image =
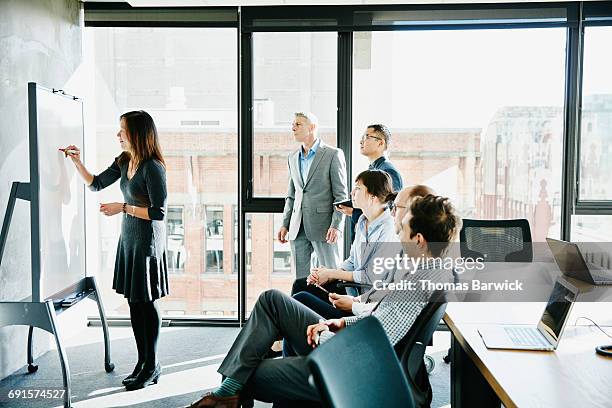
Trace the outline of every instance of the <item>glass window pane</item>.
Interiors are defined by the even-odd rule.
[[[237,30],[230,28],[99,28],[86,28],[87,54],[91,55],[93,70],[92,81],[95,91],[92,123],[95,123],[96,144],[89,147],[96,159],[89,164],[91,171],[97,173],[105,169],[120,152],[115,136],[119,125],[119,115],[126,111],[142,109],[150,113],[155,121],[167,166],[168,200],[167,227],[168,259],[171,275],[169,280],[170,294],[161,301],[161,309],[166,314],[204,315],[208,317],[237,317],[237,276],[233,271],[234,245],[237,235],[232,227],[233,211],[237,203],[238,158],[237,153]],[[98,275],[109,314],[128,313],[127,302],[111,290],[116,246],[120,230],[120,217],[102,221],[97,214],[90,214],[94,225],[89,230],[90,238],[98,242],[101,254],[96,262],[99,271]],[[117,183],[92,199],[103,201],[120,201],[122,196]]]
[[[282,213],[248,213],[246,217],[249,228],[255,235],[252,241],[253,247],[249,247],[252,266],[252,272],[247,278],[247,311],[251,310],[258,297],[263,291],[274,288],[289,294],[295,277],[295,272],[291,260],[289,243],[282,244],[277,240],[276,233],[282,222]]]
[[[168,264],[169,272],[174,273],[179,273],[183,271],[186,256],[185,243],[183,212],[183,207],[169,207],[166,218],[167,226],[167,246]]]
[[[608,215],[572,215],[571,242],[612,242],[612,216]]]
[[[581,129],[580,142],[580,165],[579,169],[580,179],[579,200],[612,200],[612,146],[612,74],[612,61],[610,57],[610,44],[612,44],[612,27],[587,27],[585,31]]]
[[[254,132],[253,159],[253,176],[254,196],[263,197],[286,197],[288,177],[287,158],[289,153],[298,149],[299,145],[293,138],[291,127],[295,112],[313,112],[319,119],[319,137],[328,144],[336,146],[337,33],[253,33],[254,93],[253,110]]]
[[[560,209],[565,53],[565,29],[544,29],[381,32],[360,32],[354,34],[353,107],[353,178],[368,166],[369,160],[360,153],[359,139],[369,124],[384,123],[390,128],[392,135],[389,156],[404,178],[404,185],[425,184],[435,189],[437,193],[450,197],[464,217],[490,219],[527,218],[530,222],[534,240],[543,241],[546,236],[560,236]]]

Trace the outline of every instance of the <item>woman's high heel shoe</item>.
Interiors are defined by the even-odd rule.
[[[152,384],[157,384],[161,373],[161,366],[162,365],[158,364],[152,369],[143,368],[136,377],[134,381],[126,385],[126,390],[130,391],[144,388]]]
[[[136,378],[142,369],[143,367],[143,363],[137,363],[136,366],[131,374],[122,380],[122,384],[124,385],[128,385],[129,383],[134,382]]]

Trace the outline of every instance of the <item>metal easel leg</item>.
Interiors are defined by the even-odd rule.
[[[34,326],[29,326],[27,353],[28,371],[30,374],[35,372],[38,370],[38,366],[33,364],[34,359],[33,356],[33,332]]]
[[[115,365],[111,361],[110,343],[110,339],[107,322],[102,301],[101,297],[99,294],[97,285],[94,277],[87,277],[88,286],[93,292],[97,305],[101,321],[102,328],[104,337],[105,357],[105,371],[108,373],[114,371]]]

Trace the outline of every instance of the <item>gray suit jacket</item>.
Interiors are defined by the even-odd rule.
[[[302,182],[299,163],[299,149],[289,155],[288,159],[289,173],[289,186],[283,213],[283,226],[289,229],[288,239],[295,241],[303,221],[306,237],[311,241],[325,241],[327,231],[331,227],[341,230],[343,223],[343,214],[334,209],[333,202],[344,200],[348,197],[346,181],[346,167],[344,154],[340,149],[327,145],[321,141],[313,160],[306,181]]]

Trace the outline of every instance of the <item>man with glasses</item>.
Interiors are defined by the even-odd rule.
[[[403,184],[403,180],[397,169],[385,155],[391,140],[391,134],[387,126],[383,124],[372,124],[367,127],[366,131],[360,140],[360,153],[368,158],[370,164],[368,168],[370,170],[376,169],[384,171],[390,175],[392,182],[393,190],[398,191],[402,190]],[[339,211],[346,215],[351,217],[352,230],[354,239],[354,229],[362,213],[361,210],[345,206],[338,206]]]
[[[342,214],[334,211],[333,202],[345,200],[348,195],[345,158],[342,150],[326,144],[317,137],[318,120],[313,113],[295,113],[292,129],[295,140],[301,144],[299,149],[289,155],[288,161],[289,171],[289,180],[288,191],[283,212],[283,223],[276,236],[280,243],[290,242],[293,260],[296,270],[296,279],[304,278],[310,274],[312,252],[316,253],[320,267],[337,268],[339,261],[338,240],[342,226]]]
[[[424,197],[428,195],[435,195],[434,190],[425,185],[414,185],[414,186],[403,188],[397,195],[390,207],[391,214],[394,218],[396,234],[400,234],[402,226],[402,221],[409,209],[411,201],[416,197]]]

